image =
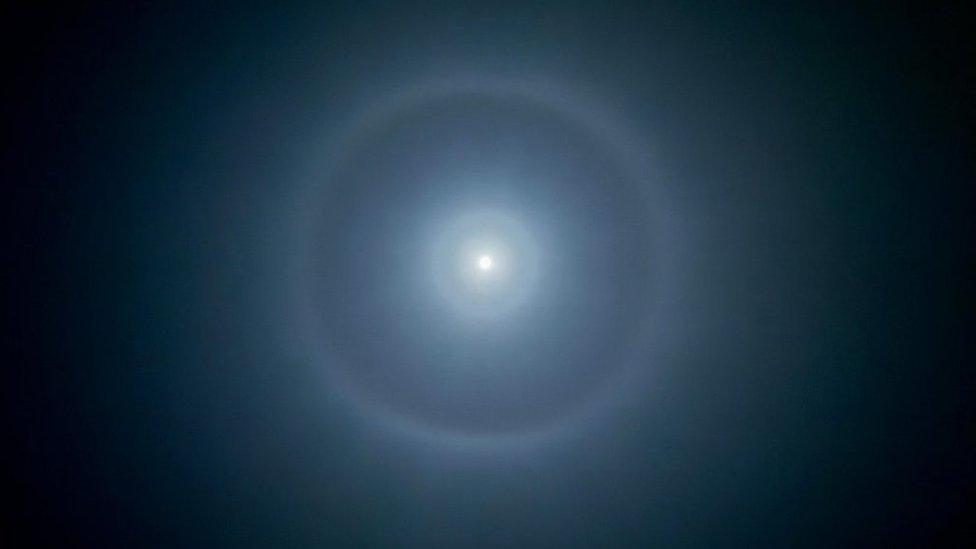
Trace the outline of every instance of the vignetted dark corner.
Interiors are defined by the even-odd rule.
[[[3,547],[650,547],[945,546],[974,541],[973,283],[974,279],[973,21],[954,6],[692,5],[685,3],[292,3],[201,3],[2,7],[6,144],[3,159],[8,329],[4,373]]]

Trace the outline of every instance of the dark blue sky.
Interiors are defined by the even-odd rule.
[[[672,5],[557,3],[417,5],[392,3],[177,5],[5,8],[3,110],[11,138],[3,149],[10,326],[4,372],[6,534],[28,546],[480,546],[533,547],[942,545],[973,534],[972,356],[973,206],[973,24],[954,8]],[[468,236],[500,239],[514,266],[499,294],[476,294],[445,258],[464,248]]]

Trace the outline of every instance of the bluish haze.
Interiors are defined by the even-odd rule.
[[[12,143],[3,148],[10,328],[6,347],[4,493],[10,506],[1,539],[24,539],[27,547],[673,547],[938,546],[973,535],[971,292],[973,257],[972,24],[954,7],[709,5],[620,3],[273,3],[219,3],[6,8],[4,113]]]

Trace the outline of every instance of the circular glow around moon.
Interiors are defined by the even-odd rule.
[[[292,308],[299,323],[292,331],[323,365],[330,389],[351,407],[385,427],[438,442],[493,445],[526,442],[577,430],[622,398],[644,344],[630,344],[648,327],[644,301],[623,297],[618,289],[649,278],[622,279],[620,273],[645,260],[643,250],[653,247],[639,226],[627,233],[587,230],[595,222],[614,228],[616,211],[597,220],[593,211],[574,209],[580,192],[611,200],[619,181],[635,182],[649,175],[641,159],[646,154],[599,109],[545,83],[474,78],[430,83],[381,99],[337,135],[327,162],[316,159],[314,165],[327,167],[325,176],[318,172],[300,201],[296,232],[301,252],[292,266],[296,281]],[[400,181],[405,166],[416,182],[416,202],[386,209],[383,181]],[[499,127],[512,128],[511,163],[481,163],[485,150],[496,153],[501,149],[470,127],[493,132]],[[545,165],[560,154],[595,168],[588,178],[564,169],[565,163]],[[451,126],[470,112],[490,114],[490,125]],[[465,130],[450,139],[448,133],[410,133],[412,127],[424,128],[432,120],[444,121],[443,131]],[[416,149],[443,137],[432,163]],[[510,126],[499,126],[495,114],[511,112]],[[624,204],[640,211],[646,199],[636,196]],[[621,325],[610,340],[599,327]],[[384,163],[375,162],[374,149],[387,151]],[[359,219],[350,215],[360,204],[369,204]],[[524,137],[534,147],[535,156],[517,140]],[[625,245],[631,254],[603,252]],[[547,167],[542,171],[520,170],[521,165]],[[634,314],[613,316],[622,306]],[[349,174],[366,184],[354,187]],[[578,186],[565,188],[566,177]],[[561,148],[579,142],[579,149]]]

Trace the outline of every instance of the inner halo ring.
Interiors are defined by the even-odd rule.
[[[314,244],[310,239],[316,225],[317,211],[315,206],[328,189],[332,172],[357,145],[400,113],[443,99],[467,95],[517,99],[537,104],[578,124],[613,151],[621,168],[634,181],[646,181],[653,175],[647,162],[646,147],[625,130],[619,120],[592,102],[567,92],[568,88],[546,80],[469,76],[425,82],[403,88],[398,92],[375,98],[356,110],[342,131],[326,142],[326,155],[319,150],[313,165],[325,167],[325,175],[320,171],[310,176],[296,207],[300,215],[294,216],[298,250],[290,270],[294,282],[290,308],[297,313],[295,331],[301,345],[311,353],[313,360],[324,365],[324,380],[334,396],[360,415],[371,419],[374,424],[402,435],[458,444],[493,447],[538,442],[569,435],[590,423],[589,419],[606,413],[622,400],[630,379],[636,374],[636,359],[646,354],[646,345],[636,344],[647,338],[637,338],[627,351],[628,358],[612,379],[594,392],[580,405],[547,423],[501,433],[472,432],[441,426],[402,412],[358,387],[342,367],[337,367],[338,356],[332,343],[323,337],[312,302],[307,298],[313,285],[311,250]],[[649,214],[655,189],[640,185]],[[646,333],[651,325],[649,311],[637,332]]]

